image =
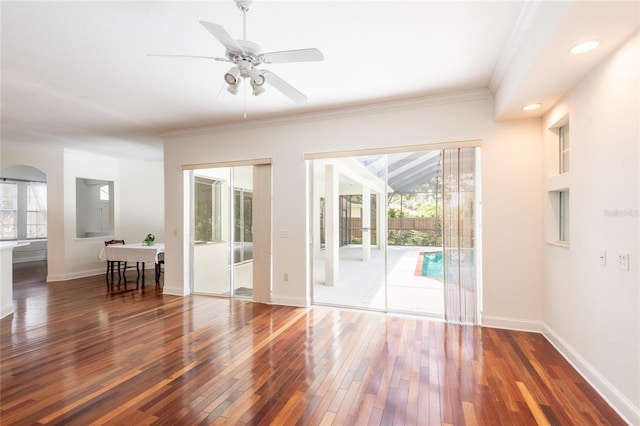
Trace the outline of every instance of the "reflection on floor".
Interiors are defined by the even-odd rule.
[[[362,261],[362,247],[358,245],[340,247],[339,281],[333,286],[325,285],[325,254],[324,250],[314,260],[314,303],[380,310],[384,310],[385,302],[384,284],[385,270],[384,251],[372,249],[370,261]],[[388,287],[387,302],[389,311],[415,313],[438,317],[444,317],[444,298],[442,281],[428,276],[415,275],[416,265],[421,253],[441,251],[440,247],[423,247],[389,246],[387,251],[388,271]]]

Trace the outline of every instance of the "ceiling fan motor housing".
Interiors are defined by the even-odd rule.
[[[238,62],[243,61],[249,62],[254,66],[258,66],[263,62],[260,51],[260,46],[257,44],[247,40],[236,40],[236,41],[242,50],[241,52],[230,50],[226,50],[226,56],[230,61],[239,65]]]

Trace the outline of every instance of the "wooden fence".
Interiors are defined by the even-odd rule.
[[[438,225],[442,219],[428,218],[388,218],[388,231],[399,230],[413,230],[428,233],[436,233],[440,227]],[[362,237],[362,218],[351,218],[349,228],[350,232],[350,236],[358,238]],[[376,230],[376,221],[372,219],[371,222],[371,228]]]

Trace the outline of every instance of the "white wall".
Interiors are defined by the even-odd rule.
[[[126,243],[141,243],[149,232],[156,236],[156,242],[164,242],[164,170],[162,162],[152,161],[126,160],[122,159],[120,163],[120,221],[116,223],[117,235],[124,239]],[[179,208],[175,204],[172,208]]]
[[[2,143],[1,168],[17,165],[26,165],[40,169],[47,175],[47,208],[48,236],[47,240],[48,266],[48,281],[56,281],[104,273],[106,265],[97,258],[106,238],[76,238],[76,177],[110,180],[115,181],[115,235],[129,242],[141,242],[148,233],[154,233],[159,241],[164,241],[164,218],[163,167],[161,162],[151,162],[127,160],[41,146],[35,147],[29,144]]]
[[[181,165],[271,157],[273,168],[273,286],[272,302],[304,306],[308,301],[307,276],[309,272],[307,262],[306,167],[303,154],[373,148],[392,147],[477,139],[482,139],[484,249],[484,315],[487,321],[519,328],[539,328],[542,317],[542,157],[540,121],[536,119],[497,124],[493,119],[493,101],[488,97],[473,100],[437,101],[426,99],[421,102],[389,104],[385,107],[359,110],[340,114],[251,124],[238,128],[216,129],[165,137],[166,254],[176,261],[166,267],[165,292],[175,294],[188,294],[190,285],[183,279],[185,272],[183,249],[183,210],[175,207],[183,203],[183,187]],[[277,238],[278,231],[287,229],[289,238]],[[284,272],[288,272],[289,280],[283,281]]]
[[[114,203],[114,218],[116,224],[120,222],[120,207],[119,196],[121,185],[119,177],[119,160],[111,157],[101,156],[76,151],[64,150],[64,209],[65,213],[64,234],[65,268],[62,276],[48,275],[48,280],[53,281],[63,280],[100,273],[104,268],[104,263],[97,259],[104,240],[109,238],[104,236],[92,238],[76,238],[77,233],[76,228],[77,224],[76,205],[76,177],[108,181],[113,181],[115,198]]]
[[[570,188],[570,247],[545,246],[544,332],[631,424],[640,424],[640,291],[639,216],[639,120],[640,114],[639,59],[640,46],[637,35],[582,80],[544,119],[546,176],[550,178],[557,173],[557,135],[547,129],[568,113],[570,126],[570,172],[562,178]],[[551,205],[545,193],[546,206],[545,211],[547,239],[552,239],[556,228]],[[630,253],[630,271],[621,271],[616,268],[616,254],[621,251]],[[603,248],[607,254],[607,266],[599,265],[599,253]],[[558,179],[548,179],[551,185]]]

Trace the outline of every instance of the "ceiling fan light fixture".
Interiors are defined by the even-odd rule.
[[[265,88],[260,84],[255,83],[253,79],[250,82],[251,86],[253,90],[253,95],[256,96],[257,96],[265,92]],[[262,81],[264,82],[264,77],[260,76],[262,77]]]
[[[257,86],[261,86],[264,84],[265,80],[264,76],[259,70],[255,68],[251,68],[248,72],[249,75],[251,79],[252,88],[255,84]]]
[[[238,79],[237,79],[235,84],[228,84],[227,91],[232,94],[235,95],[238,93],[240,80]]]
[[[233,85],[237,85],[238,81],[239,81],[240,71],[237,67],[232,67],[224,76],[224,78],[225,82],[231,86]],[[237,92],[237,87],[236,90]]]

